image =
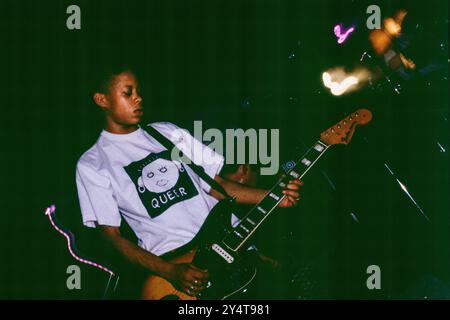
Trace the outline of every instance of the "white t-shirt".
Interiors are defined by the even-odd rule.
[[[82,155],[77,164],[76,181],[84,226],[94,227],[98,224],[119,227],[123,216],[134,232],[139,240],[138,245],[149,252],[160,255],[188,243],[197,233],[210,211],[217,201],[208,194],[210,186],[201,179],[188,167],[179,161],[172,161],[170,152],[144,130],[141,128],[129,134],[113,134],[104,130],[94,145]],[[223,166],[223,157],[191,136],[188,132],[170,123],[153,123],[152,126],[169,139],[195,163],[202,166],[207,174],[213,178]]]

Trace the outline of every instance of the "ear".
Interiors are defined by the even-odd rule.
[[[93,97],[94,102],[99,106],[103,108],[107,108],[109,105],[108,100],[105,94],[101,93],[95,93]]]
[[[146,188],[143,182],[142,176],[138,178],[138,190],[141,194],[145,192],[146,192]]]

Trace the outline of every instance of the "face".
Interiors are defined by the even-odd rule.
[[[142,99],[139,94],[139,87],[136,79],[133,73],[129,72],[124,72],[112,78],[108,94],[96,94],[94,97],[95,101],[106,111],[107,117],[107,124],[111,131],[120,131],[120,128],[124,128],[137,125],[140,121],[143,115],[142,103]]]
[[[142,172],[142,176],[138,179],[139,186],[144,186],[148,190],[155,193],[160,193],[168,190],[174,187],[178,180],[179,176],[179,172],[177,166],[172,162],[167,160],[161,159],[157,159],[143,168]]]

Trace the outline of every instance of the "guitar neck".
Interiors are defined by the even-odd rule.
[[[302,179],[303,177],[325,152],[329,146],[320,140],[318,140],[295,164],[293,168],[289,171],[275,184],[261,201],[246,214],[235,228],[222,241],[223,244],[231,250],[236,251],[240,250],[243,246],[251,237],[257,229],[274,210],[283,199],[285,196],[282,192],[285,188],[289,180],[296,179]]]

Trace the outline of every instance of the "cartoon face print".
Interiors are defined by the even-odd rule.
[[[193,198],[200,194],[182,163],[171,160],[171,151],[166,150],[159,153],[149,153],[146,157],[131,163],[124,167],[125,171],[136,190],[142,204],[145,208],[150,218],[154,219],[167,212],[169,208],[176,204]]]
[[[143,193],[147,190],[154,193],[159,193],[164,192],[174,187],[178,180],[179,176],[179,172],[177,166],[173,162],[160,158],[145,166],[142,170],[142,175],[138,179],[139,192]]]

